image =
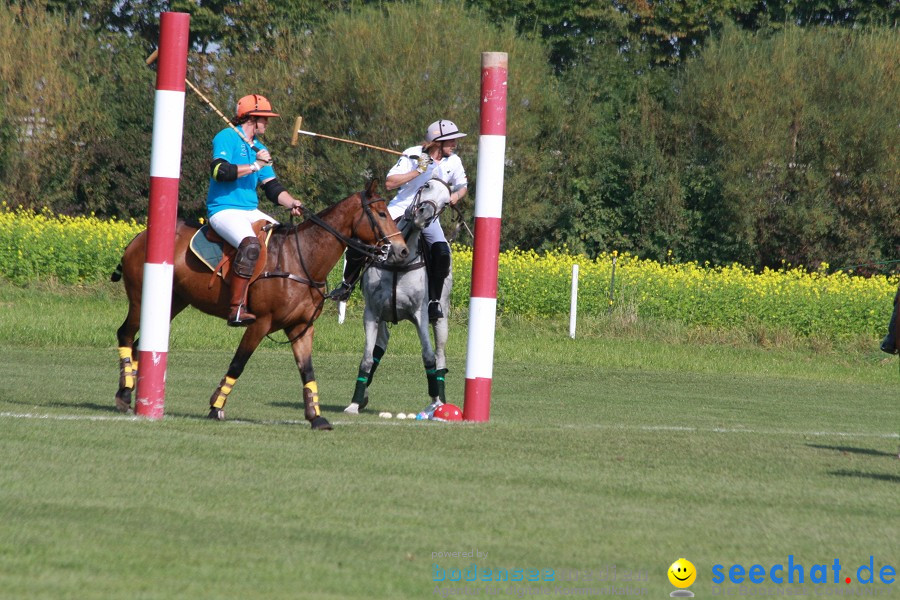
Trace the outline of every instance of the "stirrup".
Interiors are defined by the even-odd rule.
[[[244,309],[244,305],[239,305],[237,308],[233,310],[227,321],[227,325],[233,327],[245,327],[250,325],[255,322],[256,318],[255,316]]]
[[[332,300],[339,302],[345,302],[349,299],[354,287],[346,282],[342,281],[340,285],[329,293],[327,297]]]
[[[440,319],[444,317],[444,315],[439,300],[431,300],[428,305],[428,311],[429,321],[433,323]]]

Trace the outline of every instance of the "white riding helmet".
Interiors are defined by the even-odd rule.
[[[447,120],[439,120],[428,126],[425,138],[426,142],[441,141],[445,141],[464,137],[468,134],[461,133],[454,122]]]

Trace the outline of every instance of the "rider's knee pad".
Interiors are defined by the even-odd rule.
[[[237,250],[234,262],[234,271],[236,275],[245,278],[250,278],[252,275],[260,254],[260,244],[257,238],[248,236],[242,240]]]
[[[449,244],[445,242],[437,242],[431,245],[431,263],[434,275],[445,277],[449,274],[451,265],[451,254]]]

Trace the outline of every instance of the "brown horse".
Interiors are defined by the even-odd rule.
[[[209,417],[224,421],[224,404],[247,362],[264,336],[281,329],[287,335],[302,379],[305,414],[313,429],[332,429],[331,425],[320,413],[317,388],[311,358],[315,319],[319,316],[325,301],[326,277],[349,244],[372,256],[383,254],[389,241],[388,260],[402,260],[409,254],[406,246],[387,210],[385,200],[376,193],[376,182],[372,181],[364,192],[354,194],[296,226],[276,226],[269,242],[265,271],[250,286],[249,309],[257,319],[246,329],[225,376],[211,397]],[[179,221],[176,230],[171,318],[189,306],[223,319],[228,318],[230,291],[221,277],[212,278],[211,270],[190,251],[189,243],[199,227]],[[131,398],[135,382],[132,358],[137,346],[135,338],[140,325],[143,271],[146,254],[146,231],[138,235],[126,249],[114,279],[123,278],[129,303],[128,313],[117,333],[120,359],[120,386],[116,396],[116,407],[123,412],[131,412]]]

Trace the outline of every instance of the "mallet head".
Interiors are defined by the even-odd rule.
[[[302,116],[298,116],[295,121],[295,126],[294,124],[293,131],[291,141],[291,146],[297,146],[299,139],[299,132],[302,122]]]

